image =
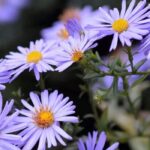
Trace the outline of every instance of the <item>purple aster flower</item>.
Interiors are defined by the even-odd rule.
[[[22,140],[21,147],[23,147],[22,150],[31,150],[35,145],[39,140],[39,142],[37,150],[45,150],[46,146],[46,144],[49,149],[53,146],[57,146],[57,141],[63,145],[66,145],[62,138],[69,140],[73,138],[65,132],[60,126],[60,122],[69,122],[76,123],[78,122],[78,118],[74,116],[71,116],[76,112],[74,111],[75,107],[72,101],[69,102],[69,97],[63,98],[63,94],[58,94],[58,91],[56,90],[53,92],[49,94],[47,90],[44,90],[41,94],[41,98],[36,94],[32,92],[30,93],[30,97],[32,102],[34,106],[31,106],[26,100],[22,100],[22,104],[27,108],[22,110],[19,112],[23,115],[16,119],[16,121],[22,123],[26,122],[27,124],[26,128],[19,134],[23,137]]]
[[[3,103],[2,96],[0,93],[0,123],[1,121],[0,126],[0,150],[20,150],[20,148],[16,147],[14,144],[18,143],[20,141],[21,137],[20,135],[13,134],[16,132],[24,128],[26,125],[25,123],[19,124],[20,125],[14,123],[15,118],[17,117],[19,112],[18,111],[14,113],[11,115],[9,115],[9,114],[12,109],[14,102],[12,99],[10,102],[7,101],[3,109],[2,108]]]
[[[138,51],[143,52],[146,54],[150,49],[150,34],[148,34],[144,39],[140,41],[140,43],[135,46],[134,49],[134,50]]]
[[[97,34],[99,33],[92,31],[94,32],[88,32],[90,31],[86,29],[86,27],[81,26],[81,24],[78,19],[70,19],[70,21],[69,19],[65,25],[66,30],[68,31],[69,35],[75,38],[81,38],[79,37],[83,35],[89,38],[89,40],[92,39],[93,41],[97,40]]]
[[[11,6],[16,8],[17,9],[18,8],[19,9],[27,5],[28,5],[30,0],[4,0],[8,2],[6,3],[9,3]]]
[[[58,42],[58,43],[62,41],[67,40],[69,36],[69,34],[64,24],[65,23],[63,23],[59,21],[58,21],[54,23],[52,27],[44,29],[41,31],[42,38],[46,40],[53,40]]]
[[[84,30],[77,19],[71,19],[69,20],[68,20],[65,26],[70,36],[78,38],[83,34],[85,34]]]
[[[101,132],[101,133],[98,138],[98,132],[96,131],[94,131],[92,136],[89,132],[87,139],[85,140],[87,141],[83,141],[82,139],[79,140],[78,145],[78,149],[81,150],[103,150],[106,142],[106,136],[105,132]],[[119,144],[117,141],[116,143],[115,143],[105,150],[116,150],[118,148]]]
[[[150,65],[149,66],[150,62],[150,34],[148,34],[142,41],[133,48],[134,50],[139,52],[139,57],[142,58],[140,57],[145,57],[147,60],[143,66],[141,67],[143,72],[144,69],[144,71],[147,70],[148,70]]]
[[[70,30],[68,31],[66,27],[66,23],[69,21],[69,25],[70,27],[70,22],[69,20],[77,20],[75,21],[71,21],[71,25],[73,23],[75,26],[76,30],[79,29],[83,28],[86,31],[85,26],[91,22],[92,20],[93,22],[96,15],[97,11],[93,11],[91,7],[89,6],[87,6],[80,10],[78,9],[70,9],[66,10],[67,12],[61,17],[61,21],[57,21],[52,27],[44,29],[41,32],[42,37],[46,40],[54,40],[58,42],[59,44],[62,41],[68,40],[69,36],[71,36],[69,32],[70,32]],[[92,34],[96,33],[93,30]],[[68,25],[67,26],[68,28]],[[80,28],[79,27],[80,25]]]
[[[0,90],[4,90],[5,88],[6,87],[2,84],[7,83],[10,81],[11,73],[12,72],[8,71],[6,66],[5,65],[5,60],[1,59],[0,62]]]
[[[114,49],[116,49],[118,41],[119,39],[121,43],[124,47],[124,45],[131,46],[131,40],[133,39],[138,40],[142,40],[143,36],[149,33],[148,27],[149,29],[150,25],[150,23],[149,25],[150,20],[148,17],[150,14],[150,10],[149,12],[150,6],[150,5],[146,6],[146,0],[140,1],[135,7],[136,0],[132,0],[128,8],[126,10],[126,0],[122,0],[122,8],[120,14],[119,11],[117,8],[112,9],[114,10],[107,11],[100,7],[99,9],[100,15],[101,16],[97,17],[97,23],[95,23],[95,22],[87,27],[94,30],[99,31],[100,37],[96,37],[99,38],[101,38],[101,34],[104,34],[105,36],[113,34],[113,39],[110,47],[110,51]]]
[[[6,56],[6,62],[5,62],[8,69],[12,71],[11,74],[12,76],[11,81],[13,80],[23,72],[24,70],[29,69],[29,71],[33,70],[36,78],[38,81],[40,78],[40,73],[49,71],[53,71],[53,69],[52,65],[56,65],[56,62],[53,60],[55,56],[54,55],[54,50],[58,49],[57,48],[56,45],[52,42],[45,42],[42,40],[38,40],[34,43],[35,42],[30,42],[30,44],[29,48],[20,47],[20,45],[18,48],[19,52],[10,52],[10,54]]]
[[[63,71],[73,64],[74,63],[79,61],[83,58],[84,54],[84,52],[92,48],[97,46],[97,44],[93,44],[94,42],[93,40],[89,40],[89,37],[84,35],[81,35],[80,38],[75,38],[70,36],[68,40],[60,43],[60,50],[58,51],[56,56],[55,59],[57,62],[57,66],[56,71],[62,72]]]
[[[15,21],[18,17],[20,12],[20,9],[26,5],[29,1],[30,0],[3,0],[0,4],[0,23],[4,23],[11,22]]]

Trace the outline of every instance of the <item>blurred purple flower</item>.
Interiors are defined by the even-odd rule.
[[[0,2],[0,23],[6,23],[15,21],[18,17],[20,12],[20,9],[26,5],[28,4],[29,0],[2,0],[2,2]]]
[[[5,60],[0,60],[0,90],[4,90],[5,88],[6,87],[2,84],[7,83],[9,83],[11,75],[10,76],[11,72],[9,71],[8,71],[6,66],[5,65]]]
[[[146,54],[150,51],[150,34],[148,34],[144,39],[140,41],[140,43],[135,46],[134,49],[134,50],[138,51],[143,52]]]
[[[61,41],[67,40],[72,32],[70,29],[69,31],[67,30],[72,28],[72,25],[76,25],[74,26],[77,32],[77,30],[79,31],[82,27],[82,31],[84,28],[84,32],[89,31],[85,28],[87,24],[89,24],[92,20],[93,22],[96,16],[97,12],[98,11],[93,11],[91,7],[89,6],[87,6],[80,10],[76,9],[72,9],[70,10],[75,12],[71,12],[70,14],[72,13],[72,16],[70,15],[66,17],[66,16],[60,21],[55,22],[53,26],[49,28],[43,29],[41,32],[42,38],[46,40],[54,40],[58,42],[59,43]],[[94,30],[91,34],[93,35],[95,33]]]

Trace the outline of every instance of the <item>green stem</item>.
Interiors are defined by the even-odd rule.
[[[45,88],[45,84],[44,79],[42,74],[40,74],[40,81],[39,82],[41,83],[39,83],[41,90],[44,90]]]
[[[94,101],[92,92],[90,88],[90,84],[89,86],[89,89],[88,94],[89,92],[89,97],[92,108],[94,115],[94,116],[96,123],[96,127],[98,130],[99,124],[99,118],[97,110],[97,107],[95,101]]]
[[[100,76],[124,76],[137,75],[150,75],[150,71],[146,71],[148,72],[99,72]]]
[[[131,50],[131,48],[129,46],[127,49],[127,52],[130,64],[131,65],[131,69],[134,74],[135,70],[133,63],[133,56]]]
[[[128,81],[125,76],[122,76],[123,84],[124,91],[126,96],[127,96],[127,100],[129,104],[130,108],[130,111],[134,114],[135,118],[137,116],[136,111],[134,105],[134,104],[130,98],[128,90],[129,88]]]

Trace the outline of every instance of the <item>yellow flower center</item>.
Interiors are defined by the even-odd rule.
[[[119,33],[120,33],[127,30],[129,26],[128,21],[124,19],[120,18],[122,19],[115,20],[112,25],[113,30],[114,30]]]
[[[27,55],[27,62],[30,63],[38,63],[42,58],[42,53],[39,51],[35,50],[31,52]]]
[[[54,117],[52,112],[47,110],[48,109],[43,110],[45,109],[42,109],[38,112],[37,113],[34,118],[35,122],[38,126],[42,128],[46,128],[52,125],[54,121]]]
[[[65,40],[68,39],[69,35],[68,31],[66,30],[68,29],[63,28],[65,29],[61,29],[58,33],[58,35],[61,39]]]
[[[83,58],[83,53],[81,51],[77,50],[75,50],[72,55],[72,59],[75,63],[76,62]]]

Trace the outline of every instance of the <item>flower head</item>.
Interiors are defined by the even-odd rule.
[[[26,5],[29,1],[30,0],[20,0],[22,1],[18,0],[1,0],[0,3],[0,23],[4,23],[11,22],[15,21],[18,17],[20,12],[20,9]]]
[[[104,148],[104,147],[106,140],[106,136],[105,132],[101,132],[101,133],[98,138],[98,132],[96,131],[94,131],[92,136],[89,132],[87,140],[85,142],[81,139],[79,140],[78,145],[78,149],[81,150],[103,150]],[[106,149],[109,150],[116,150],[118,148],[119,144],[117,141],[116,143],[115,143],[111,146],[108,148]]]
[[[57,63],[53,60],[54,56],[54,50],[57,49],[54,43],[50,42],[45,42],[42,40],[37,40],[35,43],[31,42],[30,43],[30,48],[18,47],[19,52],[12,52],[8,55],[6,57],[6,67],[10,69],[8,70],[12,70],[11,74],[12,76],[11,81],[13,80],[23,72],[24,70],[29,69],[29,71],[33,70],[36,78],[38,81],[40,77],[40,73],[49,71],[49,70],[53,71],[53,69],[51,65],[55,65]]]
[[[80,9],[73,8],[69,9],[66,10],[62,16],[61,14],[60,21],[55,22],[54,25],[52,27],[48,28],[42,30],[41,34],[44,39],[49,40],[54,40],[59,43],[61,42],[59,41],[63,41],[68,40],[69,36],[72,36],[68,30],[68,28],[66,28],[66,24],[68,21],[74,19],[72,20],[77,20],[83,29],[86,25],[92,21],[93,21],[95,16],[96,16],[97,12],[93,11],[91,7],[89,6],[87,6],[85,7],[84,8],[80,10]]]
[[[69,97],[63,98],[63,94],[58,94],[57,90],[49,94],[47,90],[44,90],[41,94],[41,100],[38,95],[32,92],[30,93],[30,97],[34,106],[29,105],[25,100],[22,100],[22,104],[27,108],[22,110],[19,112],[23,115],[17,118],[16,121],[21,123],[26,122],[28,125],[26,127],[20,134],[23,137],[21,146],[23,147],[22,150],[32,149],[34,146],[38,141],[39,140],[38,150],[46,149],[45,148],[47,143],[48,149],[52,146],[57,146],[57,139],[62,145],[66,145],[62,138],[62,137],[66,139],[71,140],[71,136],[66,133],[63,129],[61,129],[59,122],[69,122],[76,123],[78,122],[78,118],[71,115],[75,113],[74,108],[75,110],[75,107],[72,101],[69,102]]]
[[[137,51],[147,53],[149,50],[150,52],[150,34],[148,34],[144,39],[140,41],[140,43],[136,45],[133,49]]]
[[[101,35],[102,33],[105,36],[113,34],[113,39],[109,50],[116,49],[118,41],[119,39],[121,43],[124,47],[124,45],[131,46],[131,40],[133,39],[138,40],[142,40],[143,36],[149,33],[148,27],[150,27],[150,23],[149,25],[150,20],[148,17],[150,14],[150,10],[149,12],[150,6],[150,5],[149,5],[145,7],[146,3],[146,0],[140,1],[135,7],[135,4],[136,0],[132,0],[128,8],[126,10],[126,0],[122,0],[122,8],[120,14],[119,11],[117,8],[112,9],[114,10],[107,11],[100,7],[99,9],[100,13],[101,13],[99,17],[97,17],[97,23],[94,22],[93,24],[88,27],[89,28],[94,29],[99,32],[100,37],[96,37],[98,38],[102,38]]]
[[[64,24],[65,23],[63,23],[59,21],[58,21],[54,23],[53,26],[42,30],[41,33],[43,39],[48,40],[53,40],[58,42],[59,43],[61,41],[67,40],[69,36],[69,33],[66,28]]]
[[[7,83],[11,80],[10,79],[11,75],[10,74],[11,72],[7,70],[6,66],[5,65],[5,60],[0,60],[0,90],[4,90],[5,88],[6,87],[2,84]]]
[[[139,53],[140,57],[144,56],[146,60],[146,62],[142,65],[141,69],[142,67],[142,71],[145,70],[143,71],[148,70],[149,70],[150,62],[150,41],[149,43],[150,34],[144,38],[141,42],[141,43],[137,45],[134,49],[140,51]]]
[[[13,134],[16,132],[22,129],[27,125],[23,123],[24,124],[15,124],[15,119],[17,116],[19,112],[16,112],[11,115],[9,115],[9,114],[12,109],[14,102],[12,99],[10,102],[7,101],[3,109],[2,108],[3,103],[2,96],[0,93],[0,123],[1,121],[0,126],[0,148],[4,150],[4,149],[7,150],[5,149],[14,150],[19,150],[21,149],[17,147],[13,144],[16,144],[19,140],[20,142],[21,136],[19,135]]]
[[[70,19],[70,21],[69,19],[65,25],[66,28],[70,36],[77,38],[78,38],[83,34],[85,34],[84,28],[82,28],[82,27],[78,20],[76,19]]]
[[[60,72],[61,72],[67,68],[74,63],[80,61],[84,56],[84,52],[96,46],[98,44],[93,44],[94,42],[93,40],[89,40],[89,38],[87,36],[83,35],[80,36],[82,37],[76,38],[70,36],[68,40],[68,41],[61,42],[60,45],[60,49],[57,53],[55,60],[57,61],[57,66],[56,70]]]

